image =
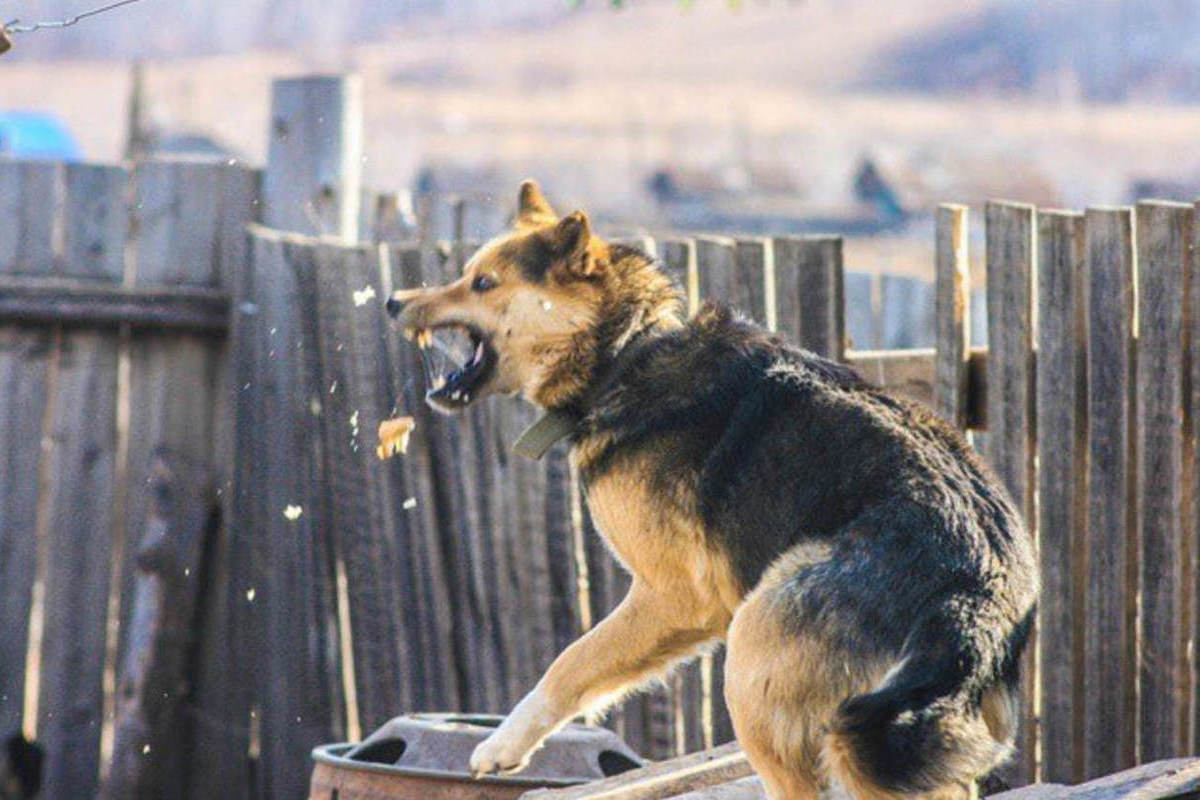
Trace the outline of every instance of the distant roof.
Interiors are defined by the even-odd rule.
[[[9,157],[75,160],[82,158],[82,153],[77,142],[65,124],[54,115],[38,112],[0,111],[0,155]]]

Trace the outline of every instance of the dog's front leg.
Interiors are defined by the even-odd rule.
[[[534,689],[520,701],[498,729],[474,750],[469,765],[476,776],[495,772],[509,773],[521,770],[545,738],[574,717],[618,699],[629,690],[666,671],[675,662],[695,652],[698,646],[724,633],[720,614],[702,614],[703,608],[690,591],[655,592],[635,579],[627,596],[610,615],[560,654]]]

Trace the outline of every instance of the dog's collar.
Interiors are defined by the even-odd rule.
[[[571,435],[579,424],[579,418],[565,409],[553,409],[547,411],[521,433],[512,448],[515,452],[532,460],[540,460],[555,444]]]

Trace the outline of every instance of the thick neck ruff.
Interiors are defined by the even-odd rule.
[[[557,443],[572,436],[577,430],[587,412],[587,401],[579,401],[562,407],[548,409],[523,431],[513,445],[513,451],[532,460],[539,460]],[[592,380],[591,387],[601,386],[614,371],[622,353],[626,352],[632,343],[641,339],[653,329],[654,325],[646,323],[645,308],[638,308],[628,326],[617,338],[612,347],[608,362],[601,374]]]

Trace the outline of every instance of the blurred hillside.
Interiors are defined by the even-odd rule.
[[[865,80],[866,86],[925,92],[998,92],[1034,94],[1052,99],[1077,98],[1100,102],[1120,102],[1139,99],[1184,102],[1200,101],[1200,4],[1192,0],[1056,0],[1052,2],[1000,2],[900,41],[872,66]]]
[[[748,2],[736,13],[722,0],[697,0],[686,10],[671,0],[632,0],[619,12],[596,0],[573,12],[563,0],[419,0],[415,2],[258,0],[216,4],[185,0],[145,0],[69,30],[24,36],[0,63],[0,106],[52,112],[75,132],[89,158],[111,160],[124,153],[131,56],[145,56],[147,120],[174,144],[194,142],[254,163],[264,159],[271,79],[281,75],[348,69],[363,74],[366,92],[366,180],[379,189],[402,189],[419,184],[505,206],[521,177],[538,176],[563,206],[585,206],[615,225],[760,231],[835,230],[857,237],[862,251],[889,268],[928,263],[928,215],[939,201],[979,203],[993,196],[1059,206],[1128,202],[1138,192],[1191,197],[1200,192],[1200,106],[1188,104],[1184,86],[1200,35],[1196,0],[823,0]],[[90,7],[88,0],[2,0],[6,18],[54,17]]]

